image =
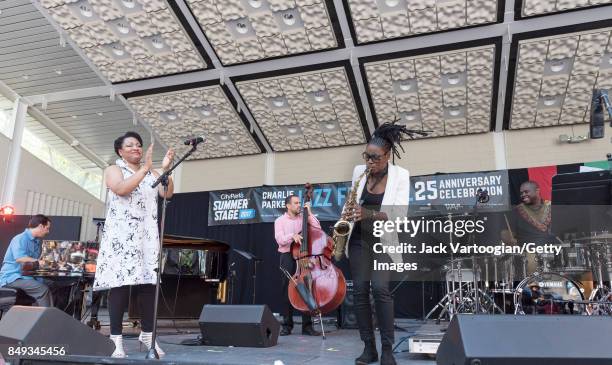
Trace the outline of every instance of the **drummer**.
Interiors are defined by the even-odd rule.
[[[550,234],[551,216],[551,203],[541,197],[539,185],[533,181],[527,181],[520,185],[520,201],[522,202],[515,207],[511,221],[511,232],[506,231],[506,234],[510,233],[514,236],[514,240],[510,239],[507,241],[515,243],[532,242],[540,244],[556,242],[554,236]]]
[[[501,236],[503,241],[507,243],[518,244],[529,243],[533,242],[537,245],[541,245],[558,242],[555,236],[551,234],[550,230],[551,222],[551,202],[542,198],[539,185],[534,181],[527,181],[521,184],[519,193],[521,203],[515,207],[509,221],[509,230],[502,231]],[[528,257],[528,265],[527,269],[530,273],[536,270],[537,265],[535,257]]]

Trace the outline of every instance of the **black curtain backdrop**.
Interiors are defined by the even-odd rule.
[[[255,304],[267,304],[275,313],[281,310],[281,273],[279,269],[279,255],[274,237],[274,223],[216,226],[207,227],[209,192],[176,193],[167,206],[165,233],[221,240],[227,242],[232,248],[247,251],[263,260],[257,267],[257,275],[255,285],[253,279],[254,264],[232,250],[229,255],[229,262],[237,272],[234,284],[232,304],[251,304],[253,299],[253,287],[256,291]],[[399,285],[394,295],[396,317],[411,318],[422,318],[443,296],[442,283],[422,282],[405,282],[403,283],[391,283],[392,287]],[[346,278],[350,279],[348,263],[345,259],[338,264]],[[329,233],[331,226],[336,222],[321,222],[323,229]]]

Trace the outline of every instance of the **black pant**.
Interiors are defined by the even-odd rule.
[[[289,300],[288,293],[289,278],[282,274],[282,289],[283,311],[282,315],[283,319],[282,325],[290,330],[294,327],[293,314],[294,309]],[[280,267],[284,268],[289,274],[294,275],[296,268],[296,263],[291,254],[292,253],[280,253]],[[310,315],[302,313],[302,329],[312,326],[312,320]]]
[[[113,335],[122,335],[122,330],[123,316],[126,308],[129,302],[130,286],[137,291],[138,302],[141,319],[141,328],[143,332],[152,332],[153,328],[153,322],[155,291],[155,285],[149,284],[142,284],[144,285],[123,286],[110,289],[108,299],[111,333]]]
[[[351,273],[353,280],[354,304],[354,308],[359,329],[361,340],[365,342],[375,341],[374,330],[372,320],[372,310],[370,302],[370,291],[372,291],[375,303],[376,313],[381,335],[381,341],[383,345],[391,346],[394,342],[394,304],[389,288],[390,272],[386,271],[372,271],[374,256],[371,246],[365,242],[360,240],[351,240],[349,250],[349,261]],[[376,260],[391,260],[385,253],[384,255],[376,255]]]

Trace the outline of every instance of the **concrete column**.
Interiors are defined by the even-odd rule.
[[[12,138],[10,145],[9,156],[4,184],[2,194],[2,199],[0,203],[5,204],[14,204],[14,197],[21,159],[21,146],[22,142],[26,116],[28,105],[19,98],[15,100],[12,116],[13,126]]]
[[[273,152],[268,152],[270,153],[266,153],[265,175],[265,180],[264,184],[267,185],[274,185],[275,183],[275,178],[274,180],[275,172],[275,153]]]

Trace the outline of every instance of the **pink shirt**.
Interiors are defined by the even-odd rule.
[[[275,229],[275,238],[278,245],[278,252],[283,253],[290,252],[291,243],[293,242],[293,235],[302,231],[302,221],[303,217],[301,213],[294,217],[292,217],[287,213],[285,213],[276,219],[274,227]],[[309,224],[317,228],[321,229],[320,223],[314,215],[308,214],[308,220]]]

